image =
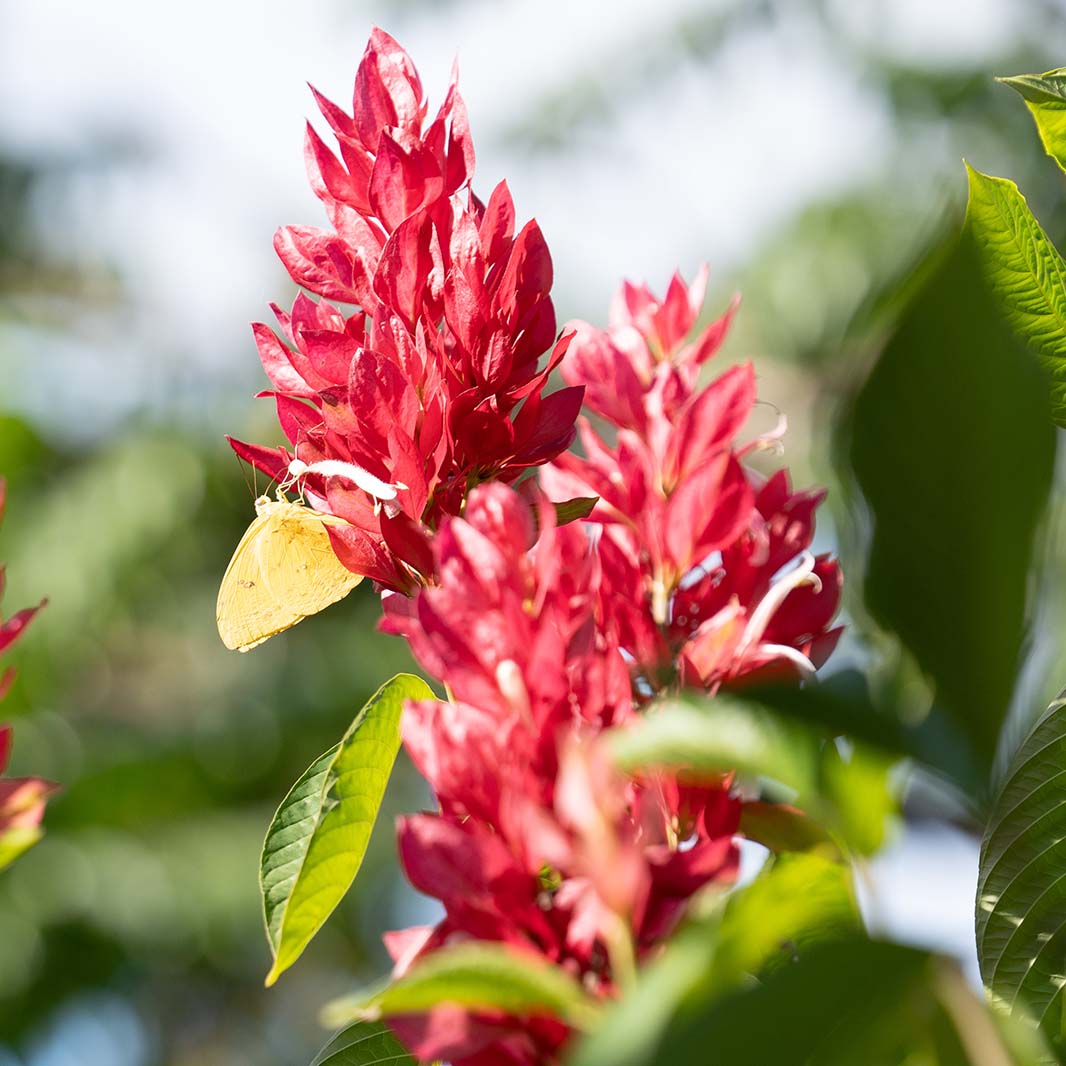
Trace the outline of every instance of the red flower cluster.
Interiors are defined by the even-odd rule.
[[[469,189],[475,160],[464,106],[453,78],[440,111],[430,122],[420,80],[409,57],[387,33],[375,29],[357,72],[352,116],[315,92],[316,101],[339,143],[338,158],[308,124],[305,155],[312,186],[325,206],[332,228],[283,227],[274,244],[293,280],[323,300],[298,295],[290,315],[274,307],[283,337],[261,323],[253,327],[262,360],[290,450],[231,442],[237,453],[280,482],[291,481],[289,461],[300,459],[301,481],[311,504],[348,522],[328,529],[342,563],[388,589],[409,591],[430,574],[428,538],[444,514],[458,514],[471,487],[486,480],[514,481],[524,470],[553,458],[570,444],[582,394],[580,386],[542,395],[548,375],[566,350],[565,339],[557,344],[544,368],[538,362],[556,338],[550,254],[535,221],[515,233],[515,209],[505,182],[496,187],[485,205]],[[358,306],[356,314],[344,314],[330,300]]]
[[[629,674],[612,625],[599,622],[596,607],[608,593],[596,549],[580,526],[555,527],[550,505],[539,506],[539,538],[527,499],[498,484],[473,490],[463,518],[446,518],[433,544],[439,586],[423,589],[415,601],[396,596],[386,598],[386,628],[405,635],[422,666],[448,683],[453,700],[409,705],[402,729],[409,753],[435,790],[441,810],[400,820],[400,858],[413,885],[444,903],[446,917],[433,929],[412,929],[386,938],[399,972],[444,943],[473,936],[543,956],[578,976],[586,988],[605,997],[674,926],[691,895],[710,880],[729,882],[735,874],[739,803],[729,797],[728,783],[683,788],[672,777],[638,782],[613,772],[595,738],[602,730],[623,724],[635,714]],[[393,1017],[390,1022],[420,1060],[446,1059],[460,1066],[550,1063],[570,1033],[559,1020],[468,1012],[445,1005],[425,1016]]]
[[[616,440],[610,446],[582,419],[583,456],[560,455],[541,477],[556,498],[595,495],[597,535],[573,526],[557,528],[547,500],[494,485],[474,490],[463,517],[446,518],[433,544],[436,583],[413,599],[387,597],[385,628],[405,635],[422,666],[446,683],[453,699],[408,707],[403,730],[407,749],[436,792],[441,810],[400,821],[401,860],[414,887],[442,901],[446,916],[438,926],[389,936],[398,973],[447,942],[474,936],[538,954],[574,973],[586,988],[605,997],[671,931],[694,893],[711,882],[728,885],[735,874],[740,802],[730,796],[729,780],[693,787],[665,774],[650,780],[625,779],[610,768],[595,737],[632,719],[651,695],[670,686],[710,688],[769,672],[812,673],[840,634],[827,628],[838,604],[840,575],[833,559],[809,554],[819,493],[791,493],[783,471],[762,482],[740,460],[763,441],[736,444],[756,400],[753,370],[743,365],[698,389],[698,369],[720,346],[729,314],[686,343],[703,300],[703,279],[689,291],[677,276],[661,304],[646,289],[624,286],[607,333],[579,323],[562,371],[569,382],[585,386],[589,410],[614,426]],[[531,1066],[555,1062],[570,1033],[557,1018],[515,1018],[443,1005],[427,1015],[389,1019],[417,1056],[469,1066],[509,1063]]]
[[[838,563],[827,555],[811,555],[815,508],[825,496],[821,491],[792,493],[784,470],[764,481],[740,463],[744,454],[768,441],[764,437],[742,447],[736,442],[755,405],[755,377],[750,363],[732,368],[701,389],[696,386],[700,368],[716,351],[727,333],[733,309],[688,342],[703,301],[706,272],[689,289],[676,274],[661,302],[646,288],[625,283],[616,299],[607,332],[579,322],[562,373],[570,384],[586,386],[585,405],[615,429],[612,447],[582,418],[579,431],[585,455],[563,454],[541,476],[547,491],[556,498],[596,495],[600,500],[591,518],[604,527],[599,552],[605,575],[601,609],[614,625],[646,696],[675,681],[711,689],[755,672],[812,675],[834,647],[841,630],[828,628],[837,610],[841,581]]]
[[[53,791],[53,786],[38,778],[0,778],[0,865],[4,864],[5,854],[8,850],[21,850],[22,843],[14,838],[32,831],[40,824],[48,795]],[[37,607],[22,609],[5,621],[0,621],[0,653],[5,652],[19,637],[43,604]],[[0,775],[6,769],[12,746],[12,729],[8,726],[0,725]],[[14,678],[14,670],[8,667],[0,676],[0,700],[6,695]],[[0,521],[2,519],[6,498],[6,483],[0,477]],[[4,573],[0,566],[0,595],[3,589]]]
[[[437,926],[388,935],[398,974],[450,941],[472,938],[500,943],[564,967],[594,995],[611,996],[674,927],[696,891],[735,877],[740,806],[728,779],[690,785],[668,775],[627,779],[609,765],[600,734],[627,725],[655,693],[684,685],[711,690],[769,672],[809,675],[833,648],[840,576],[835,560],[810,553],[818,492],[793,493],[783,471],[765,481],[743,465],[745,455],[771,438],[737,443],[756,402],[751,365],[736,367],[700,389],[700,369],[722,344],[732,311],[689,341],[702,304],[706,274],[689,289],[677,275],[661,301],[645,288],[624,285],[605,332],[580,323],[539,363],[556,336],[549,255],[535,222],[515,234],[513,204],[502,183],[484,206],[470,191],[473,157],[465,110],[453,80],[443,106],[431,122],[411,60],[389,36],[375,30],[358,71],[353,116],[314,94],[341,147],[339,158],[308,128],[307,157],[313,187],[326,206],[332,229],[283,228],[275,246],[294,280],[323,299],[299,296],[290,315],[275,309],[284,339],[258,324],[256,338],[290,448],[272,449],[234,442],[236,451],[284,484],[298,477],[313,506],[347,521],[328,530],[339,558],[386,589],[384,628],[405,636],[423,667],[447,685],[450,699],[409,705],[402,726],[407,749],[436,792],[440,809],[400,820],[400,859],[413,885],[442,902],[445,916]],[[516,1017],[444,1004],[427,1014],[389,1019],[417,1057],[468,1066],[543,1066],[556,1062],[570,1031],[555,1017]],[[591,526],[558,526],[551,502],[596,496]],[[611,429],[609,442],[582,419],[583,456],[565,454],[582,400]],[[559,363],[569,387],[544,397],[547,376]],[[507,486],[538,465],[547,497],[529,480],[517,491]],[[327,301],[358,305],[350,316]]]

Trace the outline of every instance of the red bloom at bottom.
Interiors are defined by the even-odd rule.
[[[405,746],[438,795],[440,811],[400,819],[399,845],[402,864],[413,886],[443,903],[446,917],[433,929],[408,930],[385,938],[399,973],[446,943],[475,937],[533,953],[571,972],[593,995],[612,996],[640,960],[674,928],[692,894],[710,882],[730,883],[736,875],[740,802],[729,795],[729,781],[688,788],[669,776],[636,781],[615,771],[599,738],[605,727],[622,726],[634,715],[629,672],[614,635],[595,625],[601,569],[596,549],[580,526],[554,527],[551,507],[541,508],[537,543],[530,504],[512,490],[493,484],[472,492],[465,518],[447,518],[435,545],[440,587],[423,590],[415,604],[395,596],[387,602],[387,628],[405,633],[417,658],[447,683],[456,701],[419,703],[408,707],[403,725]],[[423,1016],[388,1019],[420,1060],[446,1059],[456,1066],[551,1063],[568,1036],[566,1027],[551,1019],[511,1018],[444,1007]]]

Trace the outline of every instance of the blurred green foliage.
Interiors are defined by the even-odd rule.
[[[273,810],[306,766],[341,737],[354,712],[387,676],[412,666],[401,642],[375,633],[379,609],[369,588],[244,656],[225,652],[214,629],[214,596],[229,555],[253,514],[253,496],[220,435],[229,430],[263,441],[272,433],[268,411],[254,428],[217,423],[210,434],[163,416],[116,428],[103,440],[42,419],[32,425],[8,408],[0,411],[0,470],[10,481],[8,517],[0,534],[0,559],[8,565],[7,611],[50,596],[50,603],[11,657],[21,676],[1,711],[16,725],[14,773],[41,773],[64,786],[48,811],[46,840],[0,878],[0,1064],[283,1066],[306,1061],[325,1038],[316,1021],[319,1005],[385,970],[379,932],[418,920],[422,906],[397,877],[391,815],[428,803],[423,787],[401,756],[356,890],[275,991],[261,987],[269,962],[256,884],[260,847]],[[912,294],[916,266],[960,215],[966,188],[959,157],[1018,180],[1054,240],[1066,232],[1061,177],[1048,165],[1014,98],[989,75],[1052,66],[1066,23],[1060,4],[1032,0],[1019,6],[1015,36],[1004,40],[998,67],[892,60],[843,30],[827,2],[802,8],[891,117],[893,171],[848,188],[826,188],[764,239],[730,283],[746,297],[731,351],[756,358],[763,395],[789,406],[789,459],[801,484],[817,475],[839,490],[826,457],[830,405],[863,378]],[[618,46],[605,71],[583,71],[561,93],[530,103],[507,134],[531,154],[559,154],[680,64],[706,70],[737,35],[786,33],[796,3],[734,0]],[[0,321],[39,331],[62,329],[70,301],[90,297],[120,318],[122,280],[105,264],[71,266],[41,253],[34,229],[49,206],[33,196],[49,169],[44,160],[4,159],[0,148]],[[919,952],[845,944],[809,964],[838,978],[839,1000],[821,1005],[859,1025],[866,1000],[894,996],[900,1026],[925,1022],[928,1041],[951,1044],[971,1002],[957,979]],[[812,970],[787,971],[755,1001],[740,992],[675,1039],[717,1043],[772,1062],[787,1026],[750,1025],[783,1002],[799,1005]],[[835,516],[852,569],[865,550],[866,526],[838,490]],[[865,637],[851,640],[853,658],[883,651],[852,580],[849,607]],[[913,460],[960,446],[946,434],[915,433]],[[911,685],[906,663],[888,656],[889,688]],[[1050,557],[1041,603],[1048,607],[1063,560]],[[824,723],[846,702],[799,709]],[[899,730],[888,716],[871,727],[874,743]],[[988,757],[989,731],[975,720],[974,745]],[[915,1008],[935,983],[934,1018]],[[1000,688],[981,696],[1000,713],[1007,697]],[[0,335],[0,364],[7,375],[34,370],[11,366]],[[691,239],[699,257],[715,255],[697,230]],[[767,1043],[743,1046],[739,1036],[759,1030]],[[417,19],[421,0],[404,0],[402,11]],[[583,317],[602,320],[602,309],[582,307]],[[1011,662],[1021,640],[1012,620]],[[250,338],[242,359],[256,363]],[[949,543],[935,559],[951,564]]]

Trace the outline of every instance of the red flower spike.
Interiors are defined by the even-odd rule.
[[[792,493],[783,470],[764,483],[739,462],[750,447],[736,443],[755,403],[755,378],[750,363],[732,368],[700,390],[695,386],[699,367],[722,343],[733,309],[690,342],[687,337],[698,316],[706,282],[705,270],[690,288],[675,274],[662,301],[646,287],[625,283],[615,301],[607,332],[579,322],[563,373],[569,384],[586,384],[589,407],[617,428],[615,447],[609,447],[587,424],[579,426],[586,456],[560,455],[541,477],[553,500],[596,494],[601,499],[591,517],[605,526],[600,552],[605,572],[600,611],[615,632],[646,692],[655,692],[679,671],[682,682],[714,690],[745,675],[770,671],[810,677],[836,640],[830,625],[839,603],[840,573],[834,560],[809,555],[814,511],[824,492]]]
[[[515,212],[506,184],[500,183],[484,206],[468,188],[475,164],[467,113],[453,76],[442,107],[429,123],[420,79],[409,57],[387,33],[374,29],[357,72],[352,116],[313,90],[316,102],[339,144],[335,154],[309,125],[304,153],[312,189],[324,205],[333,229],[282,226],[275,239],[276,250],[295,282],[324,299],[316,304],[301,294],[290,317],[279,313],[282,338],[261,324],[252,327],[290,447],[282,452],[231,441],[238,454],[279,480],[292,459],[354,463],[387,483],[407,486],[396,498],[402,521],[367,497],[371,517],[348,505],[331,512],[330,493],[312,476],[302,486],[311,505],[355,523],[358,532],[330,531],[344,564],[392,590],[410,590],[416,574],[428,578],[426,540],[446,514],[460,514],[471,486],[488,480],[515,481],[527,468],[548,462],[570,444],[581,393],[570,390],[543,397],[549,371],[566,349],[558,344],[544,369],[540,357],[555,341],[556,321],[549,294],[552,277],[551,257],[535,221],[515,233]],[[362,310],[346,318],[329,300],[355,305]]]
[[[606,571],[595,548],[580,525],[555,526],[552,507],[496,484],[473,489],[463,517],[446,517],[432,544],[437,585],[420,589],[414,604],[400,597],[387,597],[385,628],[405,634],[418,661],[447,684],[454,702],[425,701],[408,706],[402,726],[405,745],[437,796],[440,812],[400,820],[401,863],[416,888],[441,900],[446,916],[434,930],[389,936],[399,973],[453,939],[473,936],[535,953],[581,977],[584,986],[605,997],[615,994],[616,967],[644,957],[674,928],[691,896],[710,881],[727,883],[736,875],[739,804],[728,798],[729,781],[703,791],[682,788],[670,778],[643,783],[618,776],[596,738],[603,729],[626,722],[635,712],[627,668],[611,626],[598,621]],[[552,1022],[549,1041],[540,1040],[546,1019],[447,1010],[389,1020],[417,1055],[445,1054],[456,1064],[505,1061],[517,1046],[530,1064],[556,1063],[569,1032]]]
[[[594,995],[609,997],[674,929],[696,891],[736,878],[740,801],[731,795],[732,777],[694,788],[667,774],[627,779],[612,769],[601,734],[629,722],[653,694],[682,684],[716,690],[766,676],[810,676],[834,647],[841,575],[835,559],[810,553],[818,492],[793,492],[783,471],[764,481],[742,465],[746,454],[771,440],[737,443],[756,401],[754,370],[741,364],[699,388],[700,369],[722,344],[737,304],[693,337],[708,280],[705,266],[691,286],[676,273],[661,300],[645,286],[622,285],[605,331],[577,322],[557,339],[550,254],[535,221],[519,228],[506,183],[481,202],[471,188],[475,154],[455,76],[432,120],[411,58],[389,35],[375,29],[356,72],[353,115],[311,91],[338,143],[335,151],[309,126],[304,147],[308,176],[332,228],[284,227],[275,244],[293,279],[320,300],[300,294],[289,315],[275,308],[280,332],[252,327],[288,447],[272,449],[231,440],[236,453],[281,482],[300,470],[299,488],[311,506],[342,519],[327,530],[337,558],[384,590],[384,630],[405,636],[419,664],[446,684],[450,702],[421,701],[405,709],[403,743],[435,792],[439,809],[399,820],[400,861],[412,883],[444,905],[440,924],[385,936],[398,976],[447,943],[474,936],[562,965]],[[558,1064],[571,1033],[556,1019],[445,1006],[388,1020],[417,1057],[465,1066]],[[594,497],[593,534],[577,521],[559,527],[552,503]],[[582,404],[614,427],[605,439],[577,415]],[[545,396],[548,375],[559,365],[568,387]],[[579,432],[583,455],[564,453]]]

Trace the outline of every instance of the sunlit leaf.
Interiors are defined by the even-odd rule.
[[[624,769],[657,768],[685,769],[697,774],[714,775],[735,770],[743,774],[769,777],[806,796],[815,792],[818,756],[816,738],[802,726],[784,720],[759,707],[722,695],[710,701],[693,698],[670,699],[655,706],[634,727],[611,734],[612,755]]]
[[[432,698],[433,692],[421,678],[401,673],[382,686],[361,710],[340,743],[316,760],[296,783],[274,817],[264,844],[260,876],[268,938],[275,958],[266,982],[269,986],[297,959],[351,886],[363,859],[400,743],[399,721],[405,700]]]
[[[1021,75],[996,79],[1017,91],[1024,99],[1035,120],[1040,137],[1049,156],[1056,160],[1060,167],[1066,170],[1066,68],[1059,68],[1040,75]]]
[[[1052,415],[1059,425],[1066,426],[1066,264],[1030,211],[1024,198],[1014,183],[1008,180],[989,176],[968,167],[970,191],[967,215],[969,229],[980,252],[983,270],[1007,320],[1039,357],[1051,379]]]
[[[861,854],[874,854],[884,845],[887,827],[898,806],[889,778],[892,762],[880,753],[860,745],[849,745],[846,754],[833,742],[824,746],[820,763],[820,793],[827,812],[823,815],[853,850]]]
[[[1028,623],[1031,563],[1051,481],[1055,444],[1045,376],[997,312],[969,239],[965,236],[941,261],[909,307],[847,415],[847,456],[868,505],[872,529],[865,588],[867,607],[880,623],[898,635],[933,684],[938,711],[951,721],[959,754],[986,775],[994,757],[1000,731],[1012,695]]]
[[[865,854],[875,852],[883,842],[886,824],[896,805],[888,777],[891,758],[861,744],[849,744],[844,755],[827,732],[807,723],[790,720],[757,703],[721,693],[711,700],[692,696],[667,700],[651,707],[637,724],[611,735],[611,753],[623,770],[668,769],[694,777],[714,777],[735,771],[743,776],[780,783],[793,795],[787,797],[850,850]],[[814,825],[803,832],[812,844],[818,838]],[[789,829],[793,835],[802,829],[795,823]],[[778,829],[784,828],[778,811]]]
[[[310,1066],[377,1066],[388,1063],[392,1066],[417,1066],[416,1060],[407,1051],[387,1026],[379,1022],[357,1022],[336,1036],[314,1059]]]
[[[324,1011],[323,1020],[330,1025],[341,1025],[353,1020],[372,1020],[383,1016],[424,1012],[444,1002],[474,1009],[496,1010],[515,1016],[555,1016],[578,1028],[589,1028],[599,1016],[600,1006],[567,971],[544,961],[541,957],[508,949],[500,943],[470,942],[435,951],[402,977],[383,988],[333,1002]]]
[[[1066,999],[1064,993],[1066,945],[1066,699],[1059,697],[1036,724],[1012,760],[991,814],[981,851],[977,906],[977,945],[982,974],[992,996],[1009,1007],[1022,1003],[1038,1018],[1058,1045],[1066,1047]]]

